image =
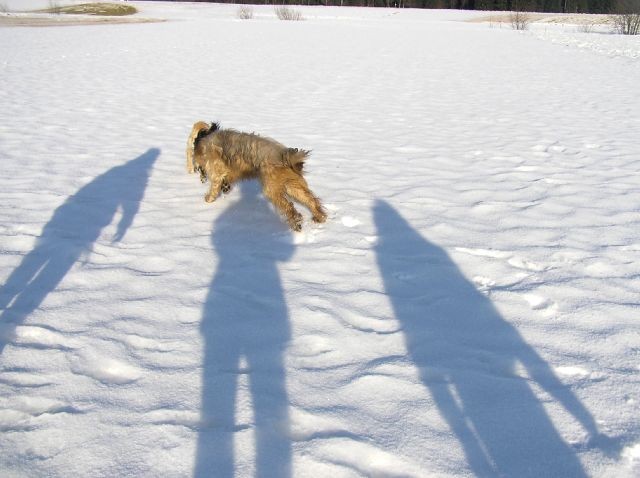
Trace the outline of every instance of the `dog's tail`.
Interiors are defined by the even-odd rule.
[[[186,152],[187,162],[187,171],[191,173],[195,172],[196,166],[194,156],[195,158],[195,150],[199,141],[209,134],[219,129],[219,124],[215,122],[209,124],[202,121],[198,121],[193,126],[187,144]]]
[[[283,154],[283,161],[285,165],[293,169],[298,173],[302,174],[304,162],[308,157],[311,151],[306,150],[302,150],[295,148],[287,148]]]

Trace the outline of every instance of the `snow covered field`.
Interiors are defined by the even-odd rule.
[[[251,477],[634,477],[640,475],[640,152],[639,39],[575,32],[568,26],[535,27],[525,34],[466,21],[474,12],[299,7],[305,22],[279,22],[271,7],[256,7],[254,20],[237,20],[237,6],[138,2],[139,17],[169,20],[149,24],[0,28],[0,475],[4,477]],[[306,178],[330,211],[330,221],[319,227],[306,220],[303,233],[292,235],[253,183],[246,183],[212,205],[203,202],[204,187],[185,171],[184,145],[195,120],[220,120],[224,126],[263,133],[294,147],[313,149]],[[31,8],[47,2],[4,0],[9,9]]]

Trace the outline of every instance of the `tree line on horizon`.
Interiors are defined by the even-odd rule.
[[[214,3],[292,5],[356,6],[363,7],[385,7],[408,8],[439,9],[483,10],[494,11],[522,11],[558,13],[597,13],[604,14],[613,13],[618,10],[620,3],[637,3],[640,8],[640,0],[214,0],[189,0],[196,1]]]

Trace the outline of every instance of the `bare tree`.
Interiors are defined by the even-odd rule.
[[[244,20],[252,19],[254,14],[253,9],[252,7],[244,5],[239,7],[236,13],[237,17]]]
[[[640,32],[640,0],[617,0],[615,10],[613,15],[611,15],[611,22],[616,33],[627,35],[638,35]]]
[[[277,16],[280,20],[297,21],[305,20],[301,12],[297,10],[292,9],[284,5],[275,7],[275,11]]]
[[[55,14],[61,14],[62,12],[62,8],[60,4],[55,0],[49,0],[49,7],[47,11],[50,13]]]
[[[521,1],[519,2],[516,0],[513,7],[514,9],[509,16],[509,20],[513,29],[516,30],[528,30],[530,24],[532,20],[530,13],[526,11],[527,7],[527,2]]]

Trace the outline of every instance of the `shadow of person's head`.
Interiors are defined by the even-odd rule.
[[[214,207],[227,207],[215,221],[212,233],[212,241],[217,252],[223,259],[231,259],[230,255],[238,259],[240,255],[250,258],[281,262],[289,259],[294,251],[293,236],[286,224],[266,199],[262,196],[260,185],[257,181],[242,181],[236,185],[237,190],[233,191],[226,197],[220,198],[214,203]],[[227,201],[232,201],[230,205],[223,204]]]

